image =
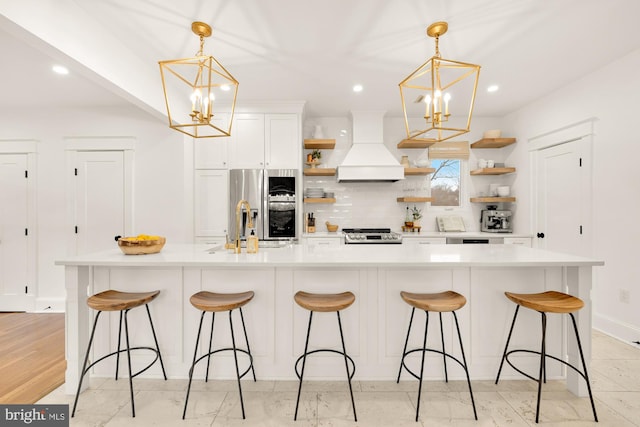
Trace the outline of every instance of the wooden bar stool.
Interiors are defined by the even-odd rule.
[[[354,419],[357,423],[357,418],[351,382],[355,372],[355,364],[352,358],[347,355],[341,323],[340,311],[352,305],[355,300],[355,295],[350,292],[345,292],[337,294],[318,294],[299,291],[294,296],[295,302],[301,307],[310,311],[304,352],[297,360],[295,364],[295,370],[299,380],[299,385],[294,420],[296,420],[297,416],[306,361],[307,355],[322,352],[329,352],[343,355],[344,359],[354,416]],[[313,315],[314,312],[336,312],[342,347],[342,351],[331,349],[319,349],[308,351],[309,340]],[[298,369],[298,364],[302,359],[302,368],[300,372]],[[349,361],[351,365],[351,373],[349,369]]]
[[[87,305],[97,311],[94,321],[79,383],[73,406],[72,418],[75,414],[76,408],[84,377],[91,368],[99,362],[111,356],[116,355],[116,366],[115,379],[118,380],[119,357],[121,352],[126,352],[127,355],[132,416],[135,417],[134,395],[132,379],[150,368],[159,359],[165,381],[167,379],[148,304],[158,296],[160,291],[143,292],[139,293],[123,292],[115,290],[108,290],[94,295],[87,299]],[[120,311],[118,338],[118,346],[117,351],[108,354],[87,365],[94,336],[99,317],[103,311]],[[143,305],[145,306],[156,348],[148,347],[130,347],[127,315],[130,309]],[[149,350],[155,353],[155,358],[150,364],[136,373],[132,373],[131,360],[131,350]],[[121,336],[123,320],[124,318],[126,349],[121,349]]]
[[[206,358],[207,360],[207,366],[205,378],[206,383],[208,379],[210,363],[210,358],[213,354],[225,351],[233,351],[234,359],[242,412],[242,418],[245,419],[245,412],[241,384],[241,379],[250,371],[252,371],[254,382],[256,381],[255,371],[253,365],[253,359],[250,348],[243,315],[242,307],[254,298],[254,292],[250,291],[239,293],[217,293],[206,291],[202,291],[190,296],[190,302],[196,308],[202,311],[199,326],[195,347],[193,361],[189,371],[189,380],[182,419],[185,419],[188,402],[194,369],[197,363]],[[216,312],[224,312],[229,311],[229,323],[232,341],[232,347],[222,348],[212,350],[214,324]],[[208,351],[207,353],[197,358],[198,348],[204,317],[207,312],[211,312],[212,316],[210,337]],[[239,311],[246,344],[246,349],[237,348],[236,344],[232,318],[232,314],[235,309]],[[249,359],[249,367],[241,374],[239,369],[237,352],[245,353]]]
[[[518,372],[528,378],[538,382],[538,389],[536,411],[536,422],[538,424],[542,385],[546,380],[546,358],[550,358],[565,365],[581,375],[586,382],[595,421],[598,422],[596,411],[585,361],[575,318],[573,313],[581,309],[585,305],[581,299],[567,294],[555,291],[547,291],[542,293],[520,294],[505,292],[506,297],[516,304],[516,308],[495,383],[498,383],[502,368],[505,361]],[[546,354],[546,313],[570,314],[584,372],[562,359]],[[542,320],[542,334],[541,351],[518,349],[507,351],[518,313],[521,306],[540,312]],[[540,355],[540,365],[538,379],[515,367],[508,358],[511,354],[521,352]]]
[[[412,293],[401,291],[401,297],[406,303],[413,307],[411,314],[410,321],[404,347],[397,380],[399,382],[403,367],[414,377],[419,380],[419,384],[416,414],[416,423],[419,418],[421,392],[424,370],[425,356],[426,352],[434,352],[442,355],[444,364],[445,380],[448,383],[447,364],[447,357],[452,359],[458,363],[465,371],[475,419],[478,419],[465,355],[457,317],[456,310],[462,308],[466,303],[465,297],[453,291],[446,291],[438,293],[423,294],[421,293]],[[445,348],[442,317],[442,312],[451,312],[454,318],[459,341],[460,348],[462,355],[462,362],[450,354],[446,353]],[[425,321],[425,329],[422,348],[418,348],[407,351],[407,348],[414,315],[416,308],[424,311],[426,316]],[[439,316],[442,345],[442,350],[431,349],[426,347],[429,318],[429,312],[438,312]],[[420,374],[418,375],[409,369],[405,363],[405,358],[410,354],[416,352],[422,352]]]

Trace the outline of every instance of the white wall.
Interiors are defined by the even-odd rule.
[[[595,327],[627,341],[640,339],[640,311],[637,307],[640,302],[640,265],[638,258],[640,195],[638,188],[640,181],[640,169],[637,164],[640,153],[640,140],[637,129],[640,93],[640,79],[637,74],[640,67],[640,49],[630,54],[571,84],[505,117],[502,128],[516,136],[519,141],[513,155],[520,170],[528,173],[518,173],[518,194],[526,195],[519,216],[529,222],[530,208],[528,157],[526,143],[528,139],[592,117],[596,117],[593,155],[594,193],[593,207],[594,235],[592,255],[605,261],[605,267],[595,267],[595,286],[593,294]],[[630,292],[630,303],[621,303],[620,292],[623,288]]]
[[[14,140],[29,139],[37,141],[37,273],[39,285],[36,310],[41,310],[50,305],[58,303],[64,298],[64,268],[54,265],[55,260],[66,256],[67,242],[74,231],[67,216],[65,178],[65,137],[135,137],[134,172],[134,233],[162,234],[171,242],[184,242],[190,230],[184,230],[191,222],[185,220],[184,200],[185,184],[183,173],[183,138],[179,133],[169,129],[166,123],[132,108],[78,110],[26,111],[0,111],[0,140]]]

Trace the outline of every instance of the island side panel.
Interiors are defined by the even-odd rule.
[[[65,266],[66,303],[65,321],[66,329],[65,333],[66,345],[66,359],[67,365],[65,375],[65,393],[70,394],[75,394],[82,370],[82,366],[89,339],[91,319],[86,305],[87,291],[90,287],[91,267]],[[83,385],[83,389],[87,388],[88,382]]]
[[[589,370],[591,362],[592,310],[591,292],[592,288],[592,267],[566,267],[566,292],[581,299],[584,303],[584,307],[574,314],[576,321],[587,368]],[[571,320],[567,317],[566,322],[566,327],[568,362],[580,369],[583,369]],[[567,369],[567,385],[570,391],[581,397],[588,396],[588,388],[581,376],[571,369]],[[593,375],[590,369],[588,374]]]

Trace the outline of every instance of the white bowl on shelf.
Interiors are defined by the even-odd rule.
[[[508,197],[510,194],[510,187],[508,186],[501,186],[497,187],[497,195],[500,197]]]
[[[430,166],[430,162],[429,159],[416,159],[415,162],[416,167],[421,168],[427,168]]]

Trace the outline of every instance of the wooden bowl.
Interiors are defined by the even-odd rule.
[[[328,224],[327,226],[327,230],[330,232],[336,232],[338,230],[339,226],[334,224]]]
[[[127,255],[132,255],[151,254],[160,252],[166,242],[166,238],[160,236],[156,239],[148,240],[126,240],[129,239],[136,239],[134,238],[122,238],[118,239],[118,245],[122,252]]]

